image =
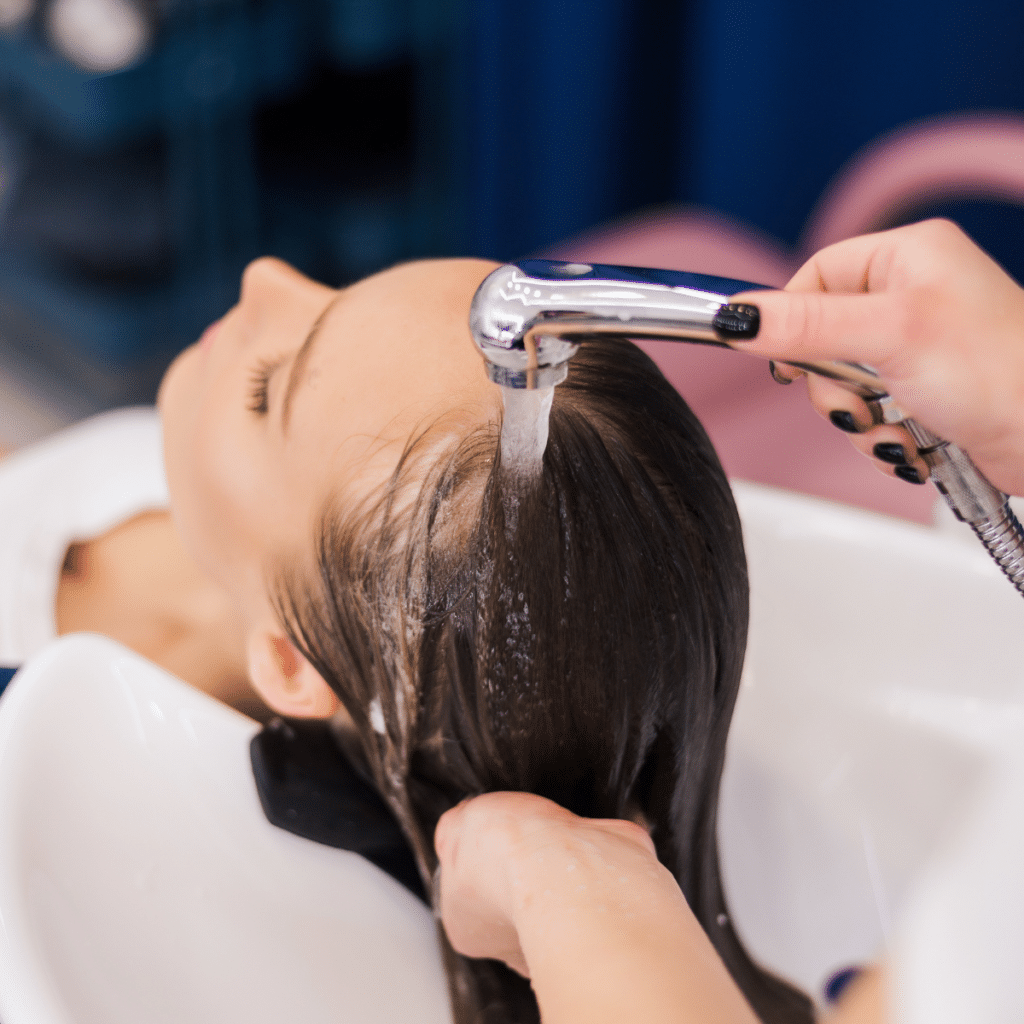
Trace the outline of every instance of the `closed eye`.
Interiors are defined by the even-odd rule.
[[[262,416],[266,415],[268,411],[268,393],[270,377],[279,363],[265,360],[261,360],[251,374],[250,380],[249,401],[246,407],[253,413]]]

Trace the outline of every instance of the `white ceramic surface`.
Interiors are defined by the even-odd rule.
[[[736,483],[734,487],[744,526],[752,590],[750,643],[723,782],[719,829],[725,884],[740,931],[753,955],[816,996],[832,970],[870,960],[882,952],[911,880],[936,843],[954,826],[981,778],[990,742],[1024,720],[1024,602],[977,543],[965,545],[960,537],[780,491]]]
[[[0,1016],[4,1024],[329,1024],[356,1022],[448,1024],[448,994],[429,911],[400,885],[356,855],[323,847],[274,828],[263,817],[249,767],[248,745],[257,725],[103,638],[84,635],[59,640],[16,676],[0,702]]]
[[[447,1021],[447,999],[430,914],[405,890],[359,858],[282,833],[264,821],[250,776],[247,747],[255,725],[104,639],[82,636],[62,639],[23,671],[0,702],[0,1019],[5,1024],[108,1024]],[[916,869],[971,795],[989,739],[1021,715],[1024,604],[980,551],[921,528],[767,489],[737,484],[753,586],[751,643],[726,769],[720,822],[725,880],[738,928],[757,957],[814,993],[831,970],[878,954]]]

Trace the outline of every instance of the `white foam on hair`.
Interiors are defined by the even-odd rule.
[[[369,705],[369,716],[371,727],[379,734],[385,734],[386,728],[381,703],[379,698],[374,698]]]
[[[554,391],[553,387],[537,389],[515,389],[502,387],[504,410],[501,434],[501,464],[513,472],[529,476],[537,475],[541,469],[543,455],[547,445],[550,413]]]

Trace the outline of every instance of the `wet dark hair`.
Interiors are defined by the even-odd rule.
[[[727,736],[743,663],[748,621],[748,584],[739,517],[723,471],[702,425],[648,357],[625,340],[593,339],[573,359],[567,381],[556,387],[542,471],[528,479],[501,465],[497,427],[481,428],[439,455],[422,437],[409,446],[384,492],[356,514],[328,508],[318,529],[315,569],[284,574],[279,581],[279,612],[296,645],[335,691],[355,721],[360,761],[402,824],[428,890],[436,862],[432,837],[440,814],[468,795],[505,789],[538,793],[585,817],[638,817],[649,823],[659,859],[673,872],[692,909],[755,1011],[765,1022],[809,1022],[814,1018],[807,998],[751,961],[732,927],[721,886],[715,816]],[[540,1016],[528,982],[496,961],[469,960],[454,953],[441,932],[456,1022],[537,1022]]]

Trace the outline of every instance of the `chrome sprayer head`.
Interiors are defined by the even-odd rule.
[[[631,339],[678,340],[729,348],[756,335],[759,315],[756,307],[730,303],[732,295],[766,286],[708,275],[655,269],[531,260],[495,269],[481,284],[471,305],[470,328],[492,381],[514,391],[550,388],[566,378],[569,361],[588,336],[616,336]],[[888,395],[872,366],[844,361],[790,362],[786,364],[833,380],[865,399],[876,423],[902,423],[912,436],[935,484],[958,519],[968,522],[1013,584],[1024,596],[1024,530],[1008,507],[1007,496],[986,480],[967,454],[905,416]],[[547,435],[545,430],[531,450],[535,461],[543,453]],[[509,446],[513,455],[519,452],[518,441]],[[506,410],[513,394],[505,391]]]
[[[493,382],[514,389],[532,389],[553,386],[566,378],[568,362],[588,335],[615,335],[631,338],[671,338],[727,347],[731,341],[756,332],[756,309],[729,304],[729,297],[737,292],[765,287],[746,282],[700,274],[662,270],[541,260],[530,260],[497,268],[479,286],[471,306],[470,327],[475,342],[484,357],[488,375]]]

